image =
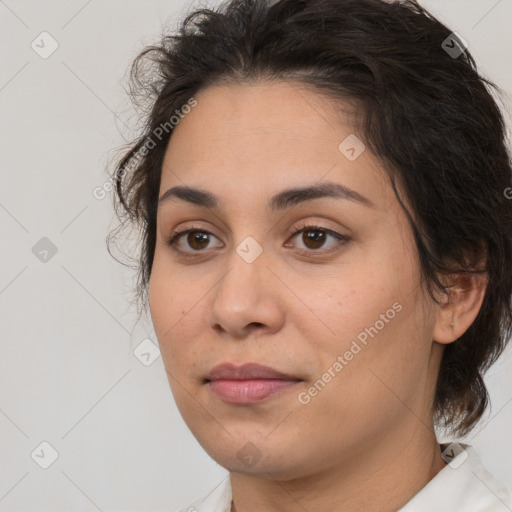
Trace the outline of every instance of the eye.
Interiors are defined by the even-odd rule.
[[[301,252],[310,254],[314,252],[323,254],[335,250],[349,241],[349,237],[323,227],[316,225],[302,225],[294,227],[296,230],[291,237],[293,238],[302,233],[303,235],[301,241],[305,245],[305,249],[299,248]],[[186,256],[195,256],[186,252],[204,252],[203,249],[207,248],[210,241],[208,237],[212,236],[216,238],[212,233],[199,227],[192,227],[185,230],[173,232],[165,242],[177,252],[183,253]],[[329,237],[340,242],[332,249],[319,251]],[[184,235],[188,235],[184,241],[192,251],[189,251],[187,248],[179,247],[179,243]]]
[[[349,237],[318,225],[304,225],[300,226],[296,226],[297,231],[291,236],[293,238],[302,233],[301,242],[305,245],[305,249],[301,249],[301,252],[317,252],[322,253],[331,252],[348,242]],[[340,241],[333,249],[318,251],[325,243],[328,237],[330,237],[336,240]]]
[[[192,227],[185,230],[173,232],[166,242],[168,245],[173,247],[177,252],[187,252],[186,249],[178,248],[174,247],[184,235],[188,235],[186,239],[187,244],[196,252],[199,252],[207,246],[209,241],[208,236],[215,236],[206,230],[202,229],[199,227]]]

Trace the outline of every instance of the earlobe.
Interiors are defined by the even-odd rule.
[[[486,276],[477,274],[467,275],[461,274],[456,281],[448,290],[450,293],[448,297],[445,293],[441,299],[441,303],[438,307],[436,315],[436,320],[433,332],[433,340],[442,344],[446,344],[451,343],[461,337],[473,323],[477,316],[482,305],[485,294],[487,284],[487,280]]]

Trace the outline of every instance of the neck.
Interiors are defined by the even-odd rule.
[[[433,431],[411,415],[410,422],[415,424],[413,429],[414,435],[405,443],[404,429],[398,429],[384,437],[380,436],[346,459],[323,470],[303,477],[290,480],[279,480],[271,475],[254,475],[231,472],[230,476],[233,498],[232,512],[318,512],[328,510],[335,512],[393,512],[403,506],[447,465],[441,457],[441,450]]]

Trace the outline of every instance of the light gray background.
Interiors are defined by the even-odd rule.
[[[109,198],[97,201],[91,192],[107,180],[105,169],[113,150],[131,137],[133,116],[121,83],[131,61],[146,44],[156,41],[163,23],[176,23],[193,4],[179,0],[92,0],[44,1],[0,0],[1,66],[0,84],[1,162],[0,210],[2,261],[0,269],[1,346],[0,369],[0,510],[4,512],[25,511],[173,511],[207,493],[228,474],[206,455],[186,427],[175,406],[160,356],[147,367],[132,352],[146,337],[157,341],[147,320],[136,324],[137,314],[128,302],[134,274],[113,260],[106,251],[105,236],[116,224]],[[422,3],[467,40],[469,48],[485,73],[508,93],[512,92],[510,21],[512,17],[512,0],[426,0]],[[478,428],[468,439],[491,472],[512,490],[512,449],[510,438],[512,419],[512,358],[510,349],[487,376],[493,404],[487,425]],[[43,30],[49,32],[60,47],[44,60],[30,46]],[[57,254],[42,263],[31,250],[45,236],[57,247]],[[41,442],[47,441],[59,454],[48,470],[39,466],[51,455]]]

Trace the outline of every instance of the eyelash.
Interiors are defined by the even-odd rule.
[[[330,253],[339,249],[351,239],[346,236],[316,224],[303,224],[294,226],[295,231],[291,236],[292,239],[299,234],[308,231],[322,231],[340,241],[342,242],[335,247],[325,251],[310,249],[302,249],[298,251],[303,254],[312,255],[310,254],[315,253],[322,255]],[[204,251],[192,251],[196,254],[188,254],[188,252],[175,247],[176,243],[180,237],[192,232],[198,232],[214,236],[212,233],[198,226],[194,226],[182,231],[174,231],[166,241],[166,244],[172,248],[175,251],[186,257],[194,258]]]

